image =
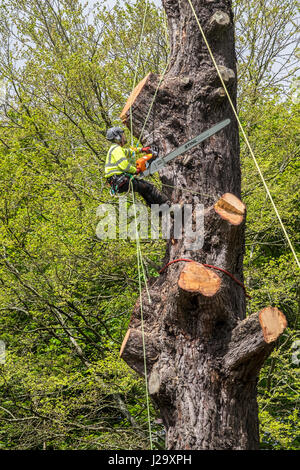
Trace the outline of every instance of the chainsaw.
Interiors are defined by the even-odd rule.
[[[139,170],[141,176],[143,172],[144,173],[149,166],[149,163],[151,159],[152,161],[158,157],[158,155],[159,151],[157,147],[156,147],[153,146],[148,149],[151,150],[151,153],[148,153],[136,160],[136,166],[137,170]]]
[[[158,149],[154,148],[151,148],[151,152],[139,158],[136,162],[136,167],[139,172],[140,176],[146,176],[151,175],[164,167],[168,163],[175,158],[180,155],[191,149],[200,143],[213,135],[231,123],[230,119],[227,119],[215,125],[209,129],[203,132],[197,136],[183,144],[170,153],[163,157],[158,157]]]

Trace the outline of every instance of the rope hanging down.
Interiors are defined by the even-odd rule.
[[[149,431],[150,449],[153,450],[152,435],[150,412],[150,403],[148,391],[148,379],[147,374],[146,353],[144,333],[143,305],[142,300],[142,295],[141,278],[143,277],[148,297],[149,302],[151,305],[151,300],[144,268],[144,262],[139,241],[135,200],[132,179],[130,181],[128,191],[131,186],[132,194],[134,211],[136,235],[137,261],[139,285],[140,308],[141,318],[141,327],[143,352],[145,383],[146,399],[148,423]],[[168,64],[167,64],[160,78],[142,128],[138,141],[140,144],[140,140],[144,131],[145,126],[149,117],[157,94],[168,67]],[[139,60],[140,60],[140,55],[142,40],[148,6],[148,0],[147,1],[144,14],[140,39],[139,43],[138,54],[136,65],[132,91],[134,90],[136,83]],[[130,107],[130,121],[131,145],[133,145],[133,132],[132,111],[132,107]],[[142,270],[142,276],[140,275]]]
[[[135,66],[135,73],[133,82],[132,93],[134,89],[136,85],[136,84],[138,69],[138,64],[139,66],[141,48],[145,25],[147,12],[148,8],[148,0],[147,0],[144,13],[140,38],[138,50],[137,60]],[[132,106],[130,106],[130,122],[131,142],[131,146],[133,146],[133,135],[132,110]]]
[[[274,202],[271,194],[268,187],[257,161],[246,134],[244,130],[236,110],[229,93],[222,76],[213,54],[208,42],[205,34],[195,10],[191,0],[187,0],[192,10],[204,41],[206,45],[213,63],[216,69],[221,82],[238,123],[247,146],[260,176],[264,185],[265,189],[273,207],[282,229],[288,243],[298,266],[300,269],[300,263],[297,256],[288,234],[281,219],[280,215]]]
[[[145,388],[146,398],[147,414],[150,446],[150,450],[153,450],[152,435],[150,412],[150,404],[148,390],[148,378],[147,374],[146,353],[144,331],[143,306],[142,299],[142,294],[141,277],[143,276],[148,296],[149,302],[151,304],[151,300],[147,284],[146,276],[144,270],[143,259],[140,246],[139,239],[137,220],[135,199],[132,178],[129,183],[129,187],[131,186],[133,200],[134,214],[135,219],[136,241],[137,263],[138,270],[139,290],[141,320],[142,345],[143,347],[144,374],[145,376]],[[144,14],[140,38],[137,59],[135,67],[135,74],[134,78],[132,92],[135,87],[139,63],[142,40],[143,36],[146,17],[148,6],[148,0],[147,0]],[[133,134],[132,111],[132,107],[130,107],[130,121],[131,141],[131,145],[133,145]],[[142,270],[142,276],[140,275]]]
[[[142,297],[141,274],[141,269],[143,275],[148,295],[149,301],[151,304],[151,301],[147,285],[146,278],[144,270],[141,250],[139,241],[139,237],[137,225],[137,220],[135,200],[134,192],[132,183],[131,179],[130,183],[132,191],[133,202],[135,222],[136,238],[137,260],[138,269],[139,291],[140,304],[141,322],[142,343],[143,349],[144,368],[145,382],[146,398],[147,412],[149,432],[150,448],[153,451],[152,439],[152,435],[150,413],[150,407],[148,389],[148,381],[147,372],[146,355],[145,340],[144,329],[143,306]]]
[[[168,63],[165,68],[160,78],[159,82],[157,86],[152,100],[150,104],[149,109],[144,122],[138,141],[140,143],[141,138],[144,131],[144,129],[149,117],[155,100],[160,86],[164,78],[166,72],[169,65],[169,63]]]

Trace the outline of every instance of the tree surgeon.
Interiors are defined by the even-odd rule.
[[[136,167],[134,159],[135,153],[140,154],[143,152],[148,152],[151,147],[141,147],[134,150],[123,148],[127,142],[124,130],[119,127],[115,127],[108,129],[106,137],[112,144],[107,154],[105,166],[105,175],[111,187],[112,194],[127,192],[131,182],[134,191],[139,193],[144,199],[147,205],[151,207],[151,204],[166,204],[170,205],[168,198],[164,194],[160,193],[154,185],[142,179],[135,178],[141,171],[141,169]]]

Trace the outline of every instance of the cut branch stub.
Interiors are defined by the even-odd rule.
[[[231,69],[222,65],[218,65],[219,71],[225,84],[229,85],[233,83],[236,77],[235,76],[235,72]]]
[[[229,27],[230,23],[230,18],[228,14],[220,10],[217,10],[210,19],[208,23],[207,32],[207,34],[211,35],[212,34],[218,34],[224,30],[225,29]]]
[[[232,333],[231,341],[228,346],[228,351],[224,359],[224,368],[228,370],[234,369],[245,363],[252,364],[248,371],[258,372],[265,359],[271,352],[274,347],[275,341],[281,334],[287,326],[287,322],[284,314],[275,307],[268,306],[259,312],[250,315],[236,326]]]
[[[284,330],[287,326],[287,322],[286,318],[283,313],[276,308],[269,306],[260,311],[259,316],[259,321],[263,332],[264,340],[268,343],[275,341]]]
[[[228,221],[233,225],[240,225],[244,218],[246,208],[245,204],[241,202],[239,198],[234,195],[230,193],[224,193],[214,206],[215,211],[220,215],[220,217]]]
[[[209,100],[217,102],[219,102],[223,101],[226,97],[226,93],[224,88],[222,87],[221,87],[214,89],[209,95]]]
[[[144,359],[143,336],[140,330],[130,328],[127,332],[122,343],[120,351],[120,357],[132,368],[141,375],[144,375]],[[158,357],[158,352],[155,345],[152,335],[144,332],[144,338],[147,368],[151,368]]]
[[[127,100],[125,106],[120,114],[120,118],[123,122],[128,128],[128,119],[130,115],[130,108],[132,108],[132,117],[135,125],[135,118],[139,121],[144,122],[146,118],[149,107],[149,103],[151,103],[155,94],[156,88],[158,83],[159,77],[157,74],[150,72],[142,79],[134,89]],[[137,109],[138,111],[137,113],[133,112]]]
[[[155,370],[151,372],[149,379],[148,388],[150,395],[153,395],[158,393],[160,388],[160,377],[159,373]]]
[[[120,115],[120,119],[124,122],[126,121],[127,117],[127,113],[141,91],[147,81],[148,80],[151,73],[148,73],[148,74],[144,79],[139,82],[130,95]]]
[[[202,265],[196,262],[188,262],[185,266],[181,272],[178,283],[179,287],[184,290],[193,293],[199,293],[203,295],[208,297],[213,296],[217,293],[220,288],[221,282],[221,278],[210,269],[206,268]]]

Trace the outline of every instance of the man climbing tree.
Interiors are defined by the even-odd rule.
[[[124,131],[119,127],[112,127],[107,132],[107,140],[113,143],[108,152],[105,165],[105,175],[111,187],[111,191],[113,194],[118,193],[127,192],[131,183],[134,191],[138,192],[144,199],[149,207],[152,204],[164,204],[168,202],[168,198],[163,194],[160,193],[155,186],[144,180],[134,178],[142,171],[138,166],[137,168],[133,159],[136,153],[148,152],[152,149],[149,147],[136,148],[135,150],[127,149],[123,149],[123,146],[127,143]]]
[[[275,307],[267,307],[245,318],[246,291],[243,282],[243,266],[245,207],[241,200],[241,183],[238,127],[235,115],[224,90],[223,82],[235,108],[237,77],[235,58],[233,15],[229,1],[193,0],[194,12],[190,0],[162,0],[167,15],[171,53],[169,66],[164,78],[151,73],[139,84],[120,116],[126,123],[131,107],[133,133],[138,137],[143,130],[142,138],[144,145],[159,145],[164,155],[216,123],[228,118],[232,123],[196,147],[163,167],[160,172],[161,179],[169,188],[168,197],[172,202],[199,203],[204,205],[205,240],[202,249],[190,252],[186,247],[185,238],[168,241],[163,271],[161,276],[152,280],[148,290],[137,303],[119,354],[134,370],[146,378],[150,396],[159,408],[166,430],[166,445],[168,449],[257,449],[259,445],[258,418],[256,387],[259,370],[286,326],[285,316]],[[223,80],[222,84],[203,37],[208,41]],[[149,105],[154,102],[151,112],[147,116]],[[141,317],[141,305],[143,313],[143,323]]]

